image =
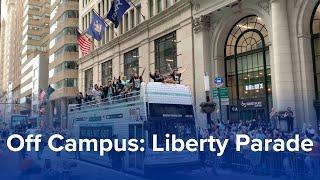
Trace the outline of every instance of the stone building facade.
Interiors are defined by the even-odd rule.
[[[190,1],[182,0],[169,6],[164,6],[167,1],[142,1],[133,1],[138,9],[133,7],[133,14],[129,10],[122,20],[122,27],[115,29],[111,26],[107,31],[105,40],[101,42],[95,42],[95,49],[88,55],[79,59],[79,90],[85,93],[92,84],[104,84],[105,74],[110,78],[126,74],[126,61],[137,59],[139,69],[147,68],[143,77],[145,81],[149,81],[148,73],[160,68],[167,59],[160,56],[159,48],[158,40],[171,33],[175,32],[174,46],[175,52],[173,59],[178,67],[182,67],[188,69],[183,75],[182,84],[190,86],[194,95],[195,106],[199,126],[207,126],[207,116],[200,111],[200,103],[206,101],[204,74],[209,74],[211,90],[216,88],[213,82],[214,77],[221,76],[225,81],[224,85],[228,88],[229,102],[221,108],[224,120],[268,119],[269,113],[272,107],[279,111],[283,111],[291,107],[295,115],[295,127],[300,128],[309,124],[318,127],[317,113],[319,108],[319,79],[317,78],[320,67],[317,60],[319,48],[318,44],[319,22],[318,17],[320,13],[317,9],[319,4],[318,0],[241,0],[232,0],[228,1],[220,0],[194,0]],[[80,6],[80,27],[85,30],[90,19],[90,9],[95,8],[97,12],[101,7],[103,16],[106,12],[106,4],[99,6],[98,1],[88,1],[89,6]],[[138,23],[136,14],[140,9],[145,18]],[[112,63],[108,64],[109,70],[103,64],[111,60]],[[219,117],[213,114],[214,120]]]
[[[288,106],[294,110],[296,122],[294,127],[298,128],[302,128],[304,124],[311,124],[315,127],[318,127],[319,121],[316,115],[319,110],[319,102],[318,98],[319,86],[319,79],[318,74],[319,70],[318,55],[319,48],[317,39],[319,31],[319,25],[317,17],[319,17],[319,1],[315,0],[297,0],[293,1],[289,0],[269,0],[218,1],[205,0],[201,1],[194,1],[194,18],[198,22],[199,26],[195,32],[195,55],[198,61],[195,74],[199,76],[205,72],[210,72],[211,78],[219,74],[226,79],[226,85],[229,86],[229,95],[231,95],[230,91],[235,90],[235,101],[233,104],[238,107],[238,117],[243,118],[247,116],[242,116],[240,111],[256,111],[257,115],[260,108],[250,108],[250,105],[256,104],[261,104],[268,107],[262,107],[261,109],[265,108],[265,115],[273,106],[277,111],[286,110]],[[261,62],[267,61],[262,68],[262,76],[267,76],[261,81],[254,80],[250,73],[256,70],[250,70],[248,58],[253,58],[257,55],[259,64],[259,52],[263,54]],[[263,100],[259,100],[257,93],[250,93],[250,91],[260,92],[263,91],[261,96]],[[236,72],[232,72],[232,66],[234,59],[236,63]],[[263,38],[258,37],[257,34],[262,34]],[[255,84],[248,82],[250,78]],[[247,109],[240,106],[247,105]],[[245,94],[254,94],[250,97]],[[197,87],[202,85],[200,81]],[[261,43],[262,38],[265,43]],[[256,44],[252,43],[256,39]],[[202,94],[201,99],[205,99]],[[259,74],[253,74],[259,77]],[[231,81],[235,79],[235,83]],[[233,85],[237,87],[232,88]]]

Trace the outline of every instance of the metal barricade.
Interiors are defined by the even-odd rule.
[[[284,176],[297,178],[310,177],[315,177],[320,175],[320,154],[314,154],[299,152],[294,153],[290,152],[253,152],[250,150],[243,150],[240,152],[238,152],[234,149],[227,149],[222,157],[217,157],[215,153],[211,152],[206,152],[206,165],[215,168],[219,168],[225,170],[227,170],[244,173],[257,174],[269,176]]]

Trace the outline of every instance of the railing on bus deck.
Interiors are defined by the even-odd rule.
[[[69,112],[79,111],[81,110],[93,108],[110,105],[118,104],[128,102],[136,101],[140,100],[140,91],[135,91],[130,93],[121,95],[108,97],[103,99],[98,99],[80,104],[70,104],[68,110],[69,108]]]

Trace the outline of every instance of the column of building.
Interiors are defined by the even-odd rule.
[[[194,95],[195,101],[195,105],[197,116],[197,120],[200,127],[205,127],[206,123],[207,125],[206,118],[206,114],[201,112],[200,105],[202,102],[206,102],[206,97],[204,79],[205,74],[211,75],[210,52],[209,46],[210,42],[210,37],[209,33],[210,25],[210,16],[202,16],[195,19],[193,23],[194,29],[194,53],[195,61],[194,65],[195,75],[194,79],[195,83],[194,82],[195,90]]]
[[[273,60],[271,64],[272,75],[273,83],[273,95],[274,107],[278,110],[286,110],[287,107],[291,107],[295,110],[295,98],[294,85],[293,68],[291,51],[290,42],[290,37],[289,24],[288,20],[287,11],[286,0],[273,0],[271,3],[271,8],[272,16],[271,14],[272,22],[272,40]]]

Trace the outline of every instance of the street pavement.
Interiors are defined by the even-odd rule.
[[[38,160],[36,153],[28,153],[27,159],[31,159],[43,169],[40,173],[36,173],[26,176],[21,176],[21,161],[18,153],[14,153],[2,150],[0,154],[0,180],[22,180],[26,179],[31,180],[46,180],[51,178],[55,180],[64,179],[73,180],[71,179],[83,180],[81,179],[92,180],[99,180],[103,179],[114,180],[143,180],[143,178],[120,172],[107,168],[99,166],[78,160],[72,159],[71,160],[72,156],[62,153],[61,157],[57,157],[56,154],[48,150],[44,150],[41,160]],[[42,168],[45,167],[45,159],[50,159],[51,163],[52,169],[59,172],[67,171],[67,169],[63,166],[63,162],[66,162],[70,164],[76,164],[76,166],[70,168],[70,175],[64,177],[63,179],[60,173],[59,177],[56,172],[49,171]],[[51,175],[55,173],[55,176]]]
[[[54,180],[66,179],[71,180],[73,179],[80,180],[84,179],[87,180],[144,180],[149,179],[160,180],[214,180],[212,179],[233,180],[237,179],[256,180],[256,179],[263,180],[269,180],[274,178],[267,176],[259,176],[241,173],[232,173],[228,171],[219,170],[218,175],[214,175],[211,170],[211,168],[199,169],[200,170],[189,171],[167,174],[166,175],[162,174],[155,175],[147,178],[139,176],[135,176],[130,174],[121,172],[108,168],[103,167],[74,159],[74,156],[71,154],[62,153],[60,157],[57,157],[55,153],[47,149],[43,152],[41,160],[37,159],[37,153],[29,153],[27,157],[28,159],[32,159],[38,165],[43,168],[41,172],[32,174],[27,176],[21,176],[21,161],[18,153],[14,153],[6,151],[2,149],[0,152],[0,180],[50,180],[49,176],[50,177]],[[52,168],[53,169],[59,172],[64,172],[62,171],[70,172],[68,176],[52,176],[54,173],[48,171],[44,169],[45,165],[45,159],[50,159]],[[63,167],[63,162],[67,162],[69,164],[76,164],[76,166],[70,168],[70,171],[64,165]],[[47,175],[50,174],[51,176]],[[277,179],[281,180],[280,178]]]

